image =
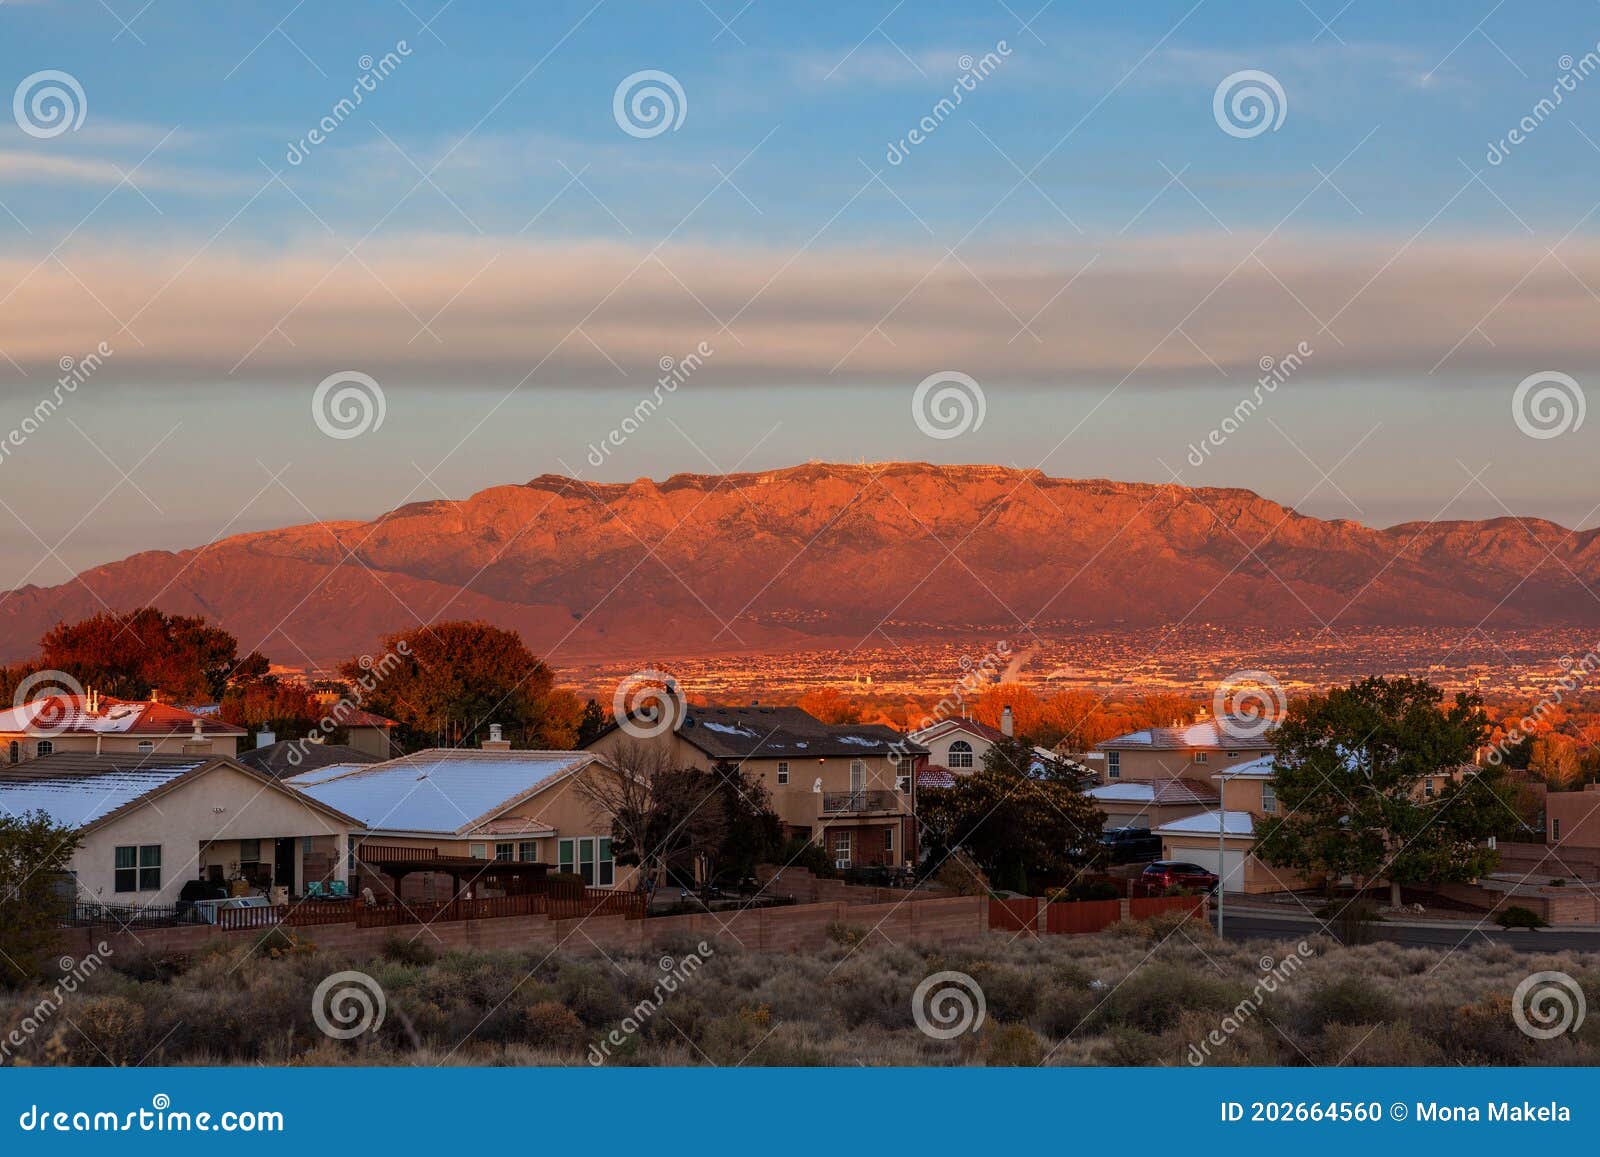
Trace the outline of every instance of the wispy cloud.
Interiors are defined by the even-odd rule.
[[[114,373],[95,385],[154,380],[311,381],[343,367],[433,384],[628,384],[653,379],[657,361],[709,340],[718,353],[698,380],[736,384],[917,380],[936,369],[959,369],[987,379],[1103,388],[1121,381],[1219,384],[1254,379],[1258,362],[1307,340],[1318,353],[1296,381],[1382,376],[1402,386],[1587,366],[1600,350],[1591,321],[1600,276],[1600,243],[1572,241],[1553,257],[1538,244],[1437,237],[1420,240],[1285,235],[1252,256],[1251,243],[1235,236],[1190,235],[1019,247],[960,262],[934,249],[703,247],[541,242],[518,238],[419,237],[346,251],[347,240],[307,243],[286,251],[173,245],[146,250],[81,237],[56,263],[13,256],[0,262],[0,349],[34,376],[106,339],[117,351]],[[27,383],[0,358],[0,380]]]

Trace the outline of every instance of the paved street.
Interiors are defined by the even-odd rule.
[[[1549,928],[1536,931],[1505,931],[1490,922],[1476,928],[1470,921],[1451,926],[1442,922],[1419,924],[1382,922],[1369,925],[1374,938],[1391,940],[1405,945],[1450,948],[1468,944],[1491,942],[1504,943],[1526,951],[1555,951],[1568,949],[1600,952],[1600,929],[1590,928],[1577,929]],[[1234,940],[1268,939],[1278,941],[1298,938],[1319,930],[1320,922],[1308,917],[1243,909],[1227,911],[1225,915],[1225,937]]]

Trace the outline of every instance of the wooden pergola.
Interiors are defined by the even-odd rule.
[[[387,845],[362,845],[357,850],[358,860],[364,865],[381,872],[392,879],[394,896],[402,895],[403,880],[409,875],[418,872],[441,873],[452,879],[451,896],[460,897],[480,884],[498,889],[506,895],[540,894],[546,891],[545,880],[551,868],[549,864],[525,861],[492,860],[440,855],[433,849]]]

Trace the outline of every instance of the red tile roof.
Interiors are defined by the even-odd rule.
[[[0,734],[80,734],[166,736],[195,733],[197,723],[202,736],[245,736],[245,731],[212,717],[201,716],[166,703],[123,700],[104,695],[96,696],[97,711],[89,711],[89,696],[54,695],[42,697],[0,713]]]

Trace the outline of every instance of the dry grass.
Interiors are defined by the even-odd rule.
[[[815,954],[773,957],[719,949],[652,1013],[636,1011],[663,977],[659,957],[544,957],[527,952],[406,954],[359,961],[311,950],[265,960],[218,947],[167,979],[147,961],[121,960],[72,998],[13,1059],[23,1064],[427,1064],[582,1065],[601,1053],[607,1065],[773,1065],[1600,1064],[1600,1012],[1574,1033],[1546,1042],[1526,1038],[1511,1021],[1510,994],[1520,980],[1535,970],[1565,971],[1580,983],[1592,1008],[1600,998],[1600,954],[1533,954],[1491,945],[1449,952],[1376,943],[1348,949],[1318,937],[1298,956],[1296,943],[1223,943],[1202,923],[1159,919],[1094,935],[1015,940],[1000,935],[937,949],[838,942]],[[383,986],[389,1013],[377,1031],[347,1042],[328,1039],[312,1020],[311,993],[326,976],[341,969],[362,969]],[[982,987],[988,1011],[983,1028],[947,1041],[925,1036],[912,1019],[911,993],[931,972],[964,971]],[[1263,957],[1302,963],[1256,1005],[1243,1005],[1263,978]],[[0,996],[0,1036],[21,1023],[41,994]]]

